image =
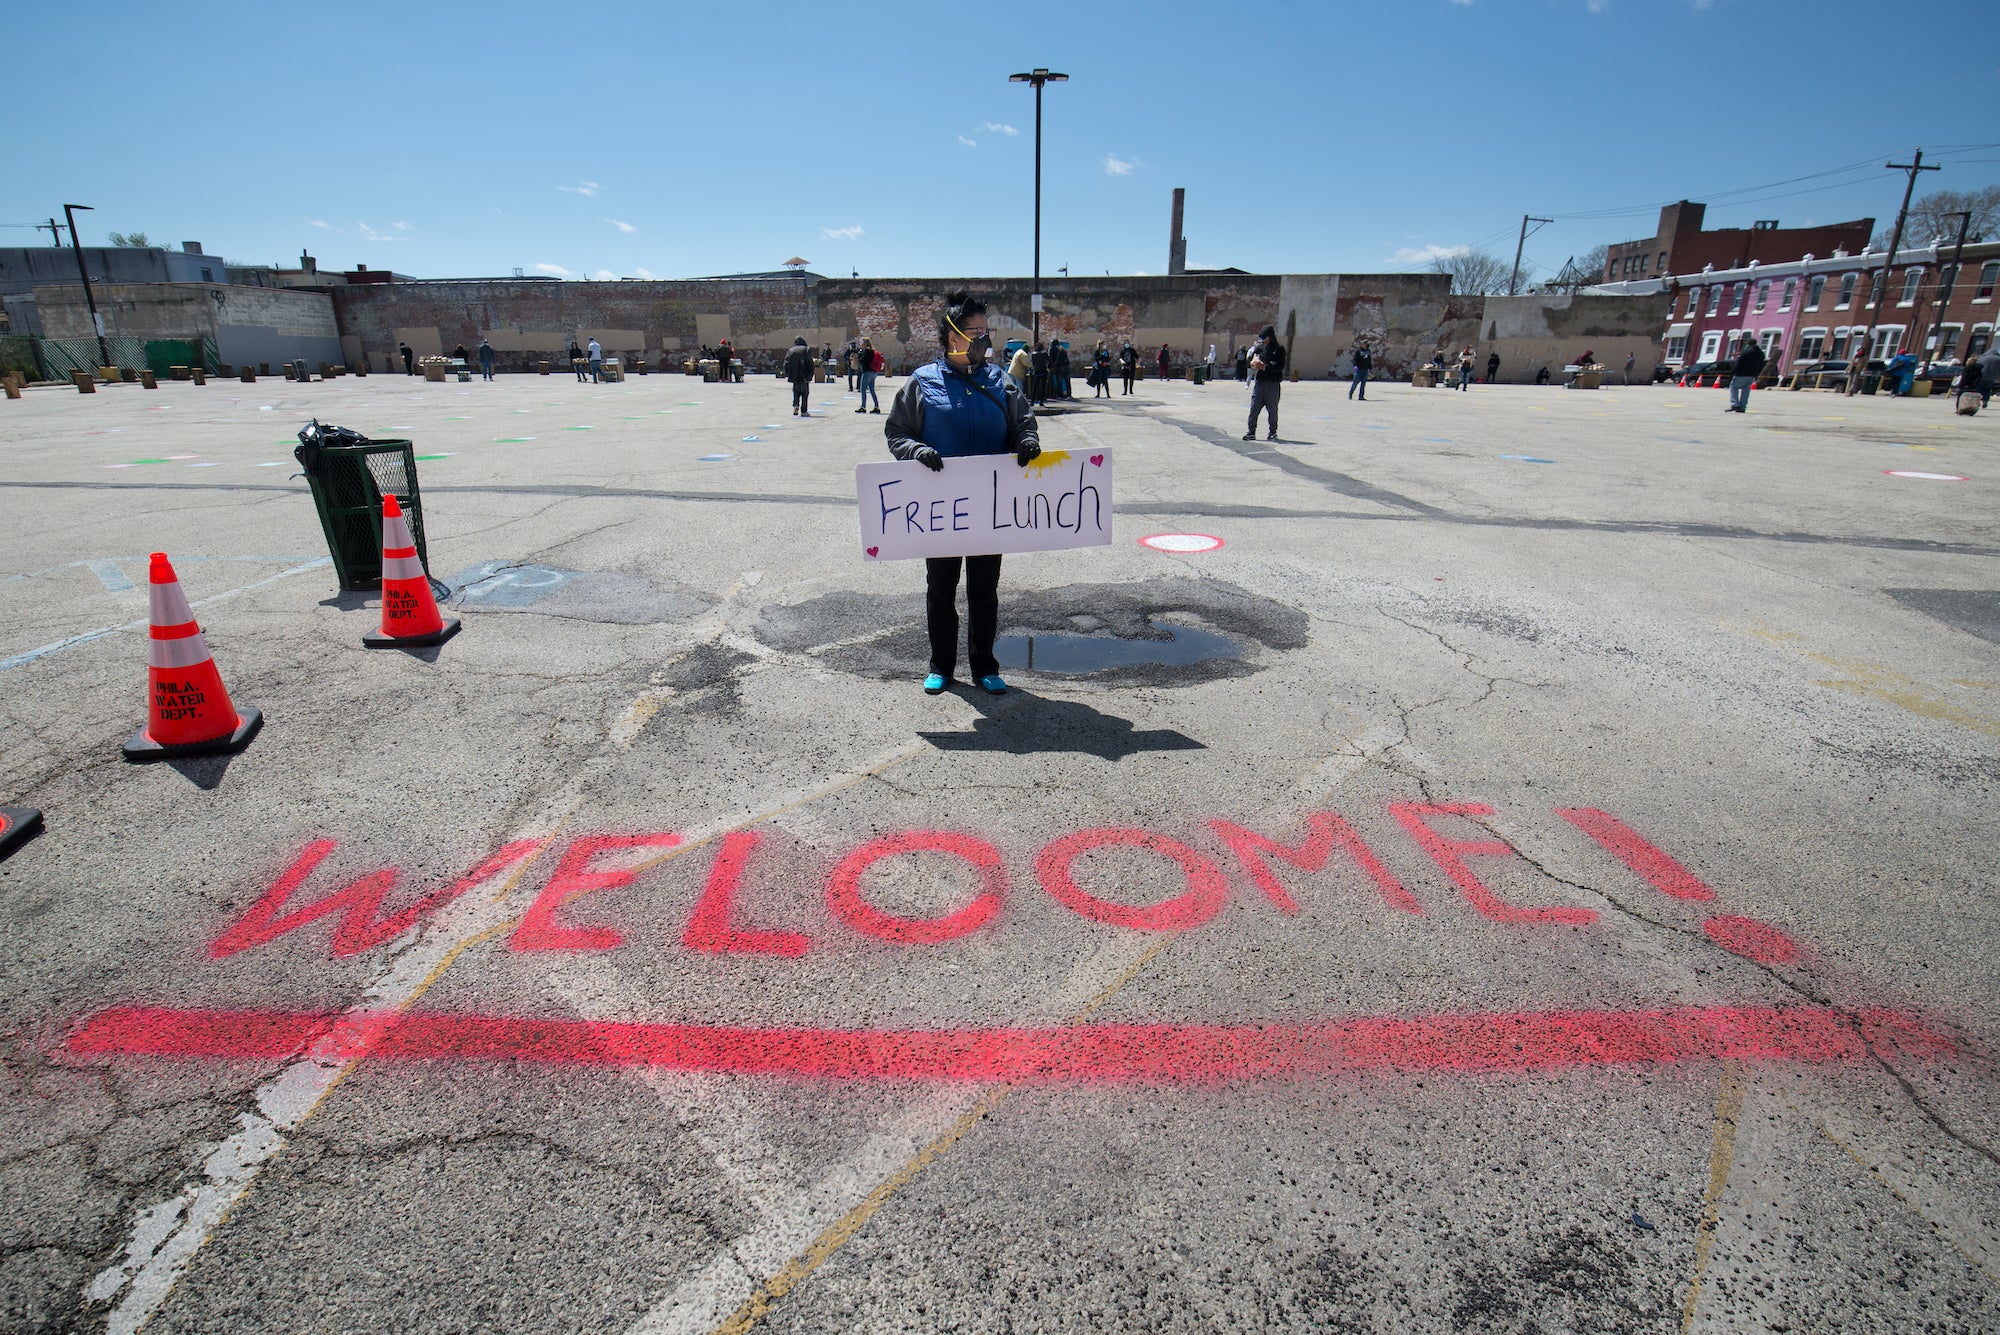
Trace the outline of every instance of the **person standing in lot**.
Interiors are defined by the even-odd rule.
[[[785,376],[792,388],[792,414],[796,416],[809,416],[808,402],[810,387],[813,377],[813,356],[804,338],[800,335],[785,355],[783,366]]]
[[[1636,360],[1636,354],[1628,352],[1624,367],[1624,384],[1628,387],[1631,383],[1631,378]]]
[[[2000,384],[2000,343],[1990,347],[1977,359],[1981,372],[1980,390],[1982,397],[1982,408],[1988,404],[1997,384]]]
[[[1172,362],[1170,348],[1167,343],[1162,343],[1157,356],[1158,378],[1164,383],[1169,377]]]
[[[881,354],[872,348],[872,342],[867,338],[863,338],[854,355],[860,401],[855,413],[868,413],[871,397],[874,402],[873,412],[879,414],[881,410],[876,385],[877,376],[885,364]]]
[[[568,349],[568,355],[575,378],[578,382],[584,382],[586,378],[586,367],[582,347],[572,337]]]
[[[1046,404],[1050,391],[1050,356],[1044,343],[1037,341],[1031,356],[1029,395],[1032,405],[1039,406]]]
[[[1094,397],[1111,397],[1108,383],[1111,372],[1111,357],[1106,343],[1100,339],[1093,355],[1091,382],[1095,388]]]
[[[1059,400],[1068,400],[1073,397],[1071,381],[1071,362],[1067,344],[1058,339],[1051,343],[1050,356],[1051,394]]]
[[[1459,359],[1460,388],[1462,392],[1469,390],[1469,385],[1473,377],[1475,353],[1473,347],[1468,345],[1462,349]]]
[[[493,381],[494,375],[495,353],[488,340],[483,337],[477,349],[477,354],[482,377],[486,381]]]
[[[964,293],[952,293],[938,321],[944,355],[914,371],[894,397],[884,426],[888,451],[899,460],[913,460],[934,471],[942,471],[944,458],[1012,454],[1022,468],[1042,453],[1032,407],[1001,371],[986,361],[991,339],[985,304]],[[962,565],[966,584],[968,666],[977,685],[991,695],[1007,691],[994,650],[1001,554],[926,558],[926,603],[930,658],[922,689],[935,696],[952,684],[957,662],[959,621],[956,603]]]
[[[595,383],[602,383],[602,350],[599,341],[594,337],[588,341],[586,354],[589,368],[591,381]]]
[[[1730,404],[1724,411],[1746,413],[1751,390],[1766,364],[1766,356],[1753,337],[1746,331],[1733,366],[1729,389]]]
[[[1491,385],[1497,382],[1497,375],[1500,362],[1499,354],[1495,351],[1489,355],[1486,368],[1487,372],[1485,384]]]
[[[1358,396],[1361,401],[1366,401],[1366,387],[1372,367],[1372,353],[1366,344],[1357,343],[1352,350],[1352,365],[1351,380],[1348,396],[1351,401]]]
[[[1133,395],[1139,355],[1128,340],[1122,349],[1119,357],[1123,381],[1123,395]]]
[[[1278,440],[1278,408],[1285,368],[1286,350],[1277,339],[1274,326],[1265,326],[1249,360],[1253,378],[1249,421],[1244,440],[1255,440],[1259,412],[1267,413],[1268,431],[1266,440]]]
[[[718,363],[719,375],[718,382],[724,384],[731,383],[732,378],[734,357],[733,350],[728,340],[721,340],[714,352]]]
[[[1032,372],[1032,357],[1025,342],[1013,354],[1007,369],[1007,373],[1014,386],[1025,395],[1029,392],[1030,379]]]
[[[406,342],[399,342],[399,354],[404,366],[406,375],[414,375],[414,353]]]

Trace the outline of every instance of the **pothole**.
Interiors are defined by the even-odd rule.
[[[1104,685],[1186,686],[1260,671],[1265,652],[1300,649],[1307,643],[1307,619],[1303,611],[1219,580],[1165,576],[1131,583],[1070,585],[1046,589],[1010,589],[1003,573],[996,652],[1007,670],[1079,677]],[[835,670],[878,680],[900,680],[922,672],[929,658],[921,570],[912,563],[912,591],[901,596],[840,592],[799,603],[764,607],[755,630],[758,640],[780,651],[809,654]]]
[[[1160,638],[1122,639],[1096,635],[1009,635],[996,638],[995,654],[1003,668],[1066,675],[1082,675],[1115,669],[1151,665],[1183,667],[1216,659],[1241,659],[1243,647],[1229,637],[1190,626],[1178,626],[1155,620],[1149,624]]]

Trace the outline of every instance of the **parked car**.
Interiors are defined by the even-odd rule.
[[[1711,384],[1719,377],[1726,381],[1734,364],[1731,360],[1697,362],[1681,369],[1676,382],[1682,386]]]
[[[1850,361],[1843,359],[1821,359],[1800,364],[1794,369],[1800,384],[1822,388],[1844,388]],[[1885,371],[1887,363],[1876,358],[1865,363],[1864,373],[1879,375]]]

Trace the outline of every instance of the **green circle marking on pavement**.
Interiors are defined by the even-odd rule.
[[[443,452],[438,453],[418,455],[414,456],[416,460],[422,461],[435,460],[439,460],[452,457],[454,452]]]

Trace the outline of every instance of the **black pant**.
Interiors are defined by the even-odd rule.
[[[996,674],[999,666],[993,650],[997,627],[997,589],[1002,563],[1000,554],[926,559],[926,600],[930,650],[930,670],[950,679],[956,668],[959,625],[956,600],[962,561],[966,569],[967,643],[969,667],[973,678]]]
[[[808,412],[808,398],[811,381],[794,381],[792,385],[792,404],[794,412],[803,413]]]
[[[1123,372],[1123,393],[1128,395],[1132,394],[1136,376],[1136,373],[1132,371]]]
[[[1260,411],[1268,414],[1268,434],[1276,437],[1278,430],[1278,408],[1282,385],[1280,380],[1259,378],[1252,383],[1252,396],[1247,433],[1255,435]]]

